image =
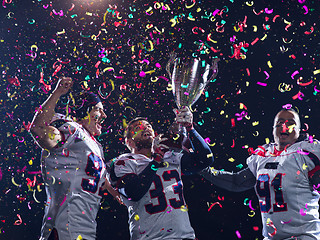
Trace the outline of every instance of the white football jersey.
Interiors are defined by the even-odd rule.
[[[315,141],[311,143],[307,141],[302,141],[292,145],[278,155],[277,157],[274,153],[275,144],[263,145],[266,151],[261,150],[259,155],[253,155],[247,159],[248,166],[252,172],[256,176],[257,182],[255,188],[259,200],[263,226],[263,236],[267,239],[271,239],[275,240],[282,239],[298,239],[303,240],[320,239],[320,223],[318,209],[319,194],[309,182],[308,173],[315,167],[315,163],[319,165],[320,153],[320,146],[319,142]]]
[[[163,161],[168,162],[167,167],[158,168],[158,169],[148,192],[138,201],[132,201],[124,197],[123,200],[128,209],[129,219],[129,229],[132,240],[143,240],[186,239],[195,239],[195,234],[193,228],[191,227],[186,205],[184,200],[183,191],[183,184],[181,178],[181,169],[180,164],[182,153],[177,152],[166,152]],[[120,156],[113,161],[115,176],[120,178],[128,174],[140,174],[152,160],[141,154],[134,154],[128,153]],[[114,186],[117,183],[113,182]]]
[[[54,227],[58,232],[60,240],[76,240],[80,234],[83,239],[92,240],[96,238],[96,216],[100,205],[101,195],[100,188],[106,177],[106,167],[102,147],[82,126],[75,122],[68,122],[59,127],[59,129],[63,137],[63,144],[49,151],[43,150],[41,161],[41,167],[47,195],[47,199],[41,232],[41,240],[46,240]]]

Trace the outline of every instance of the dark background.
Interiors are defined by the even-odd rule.
[[[39,171],[40,148],[35,145],[25,127],[31,121],[35,111],[51,93],[39,79],[42,71],[44,83],[53,89],[58,78],[63,75],[74,78],[73,94],[83,89],[101,94],[108,118],[104,123],[104,132],[99,138],[105,149],[105,157],[109,160],[126,151],[123,141],[123,123],[137,116],[147,116],[158,133],[165,132],[173,121],[175,104],[167,81],[168,75],[165,68],[170,52],[175,51],[180,56],[198,56],[209,62],[215,57],[220,58],[218,75],[193,107],[197,130],[205,138],[209,138],[215,158],[214,168],[237,171],[246,166],[249,148],[264,144],[267,138],[272,141],[273,116],[286,104],[292,104],[300,114],[303,123],[302,128],[315,137],[319,137],[319,75],[315,71],[319,68],[319,1],[304,0],[252,1],[230,0],[199,1],[185,0],[142,1],[100,0],[61,0],[57,1],[39,0],[3,0],[0,9],[0,67],[1,73],[0,96],[0,239],[29,240],[38,238],[45,204],[45,191]],[[257,199],[253,190],[241,193],[230,193],[212,185],[198,176],[186,176],[184,180],[184,190],[192,225],[199,239],[261,239],[261,221]],[[101,205],[98,217],[97,239],[128,239],[127,210],[107,195]],[[59,104],[57,111],[66,113],[67,95]],[[249,45],[240,50],[242,56],[233,56],[235,47],[245,43]],[[63,68],[54,75],[55,69],[60,63]],[[254,217],[248,204],[250,200],[255,212]],[[293,98],[299,92],[303,93],[300,99]],[[26,185],[35,179],[37,183],[33,186]],[[248,117],[237,119],[240,113]],[[213,41],[206,39],[209,33]],[[267,83],[261,87],[257,82]],[[12,81],[15,76],[19,81]],[[17,221],[20,215],[22,221]],[[209,207],[216,203],[209,211]],[[256,38],[260,39],[254,44]]]

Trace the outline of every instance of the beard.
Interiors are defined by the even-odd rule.
[[[149,138],[148,139],[140,140],[135,141],[135,145],[138,151],[142,150],[143,149],[151,149],[153,143],[153,139]]]

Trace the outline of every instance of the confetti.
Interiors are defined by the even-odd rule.
[[[171,52],[208,61],[219,58],[219,74],[208,85],[192,108],[197,129],[210,147],[214,147],[215,164],[220,164],[228,170],[237,171],[246,165],[245,156],[247,149],[256,147],[258,139],[269,143],[273,142],[267,123],[283,103],[290,103],[290,108],[298,107],[302,116],[309,115],[302,130],[310,134],[309,141],[316,142],[319,126],[314,122],[319,116],[319,78],[318,17],[319,7],[317,1],[283,1],[276,5],[265,3],[257,5],[256,1],[244,1],[224,0],[216,2],[206,1],[124,1],[120,3],[106,4],[101,1],[59,1],[34,1],[24,2],[3,0],[0,38],[1,54],[1,89],[0,106],[2,110],[1,139],[0,188],[4,194],[0,198],[2,206],[7,206],[2,215],[10,219],[0,225],[0,232],[6,240],[15,236],[8,236],[13,226],[28,239],[35,239],[40,233],[24,231],[23,226],[41,228],[35,219],[42,219],[45,194],[40,165],[40,149],[34,144],[29,132],[34,113],[53,90],[59,77],[70,76],[76,81],[71,94],[87,89],[100,95],[108,116],[103,125],[103,132],[98,139],[104,149],[106,162],[125,151],[123,132],[126,123],[137,116],[145,116],[152,121],[158,133],[164,132],[174,120],[170,113],[176,107],[172,92],[174,87],[165,69]],[[262,228],[258,219],[249,229],[239,229],[242,239],[261,237],[255,233]],[[71,114],[72,97],[68,95],[59,102],[57,109],[58,113]],[[208,236],[214,235],[218,238],[232,239],[236,230],[228,232],[224,229],[208,229]],[[249,200],[254,198],[248,193],[245,207],[235,194],[231,196],[230,202],[235,202],[240,207],[248,208]],[[213,215],[209,222],[224,221],[239,226],[235,219],[222,220]],[[23,217],[23,224],[11,226],[16,220],[18,211]],[[196,204],[195,215],[208,209]],[[115,231],[127,227],[125,222],[114,227]],[[69,149],[65,149],[60,153],[70,157]],[[252,209],[246,217],[254,220]],[[195,195],[190,194],[190,199],[199,202]],[[52,184],[58,184],[58,179],[51,178]],[[118,218],[117,211],[108,213]],[[46,149],[43,156],[47,156],[51,153]],[[16,196],[27,199],[19,202]],[[193,223],[196,231],[199,223]],[[200,180],[194,179],[196,187]],[[50,139],[56,136],[50,133]]]

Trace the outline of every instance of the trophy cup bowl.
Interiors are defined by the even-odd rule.
[[[172,54],[168,63],[167,64],[166,69],[170,77],[172,84],[172,89],[174,97],[176,104],[179,109],[184,106],[191,106],[198,100],[201,95],[203,91],[210,81],[216,77],[218,72],[218,64],[219,59],[217,58],[214,59],[210,65],[205,61],[198,58],[176,57],[176,55]]]
[[[174,98],[176,104],[179,109],[185,106],[190,107],[197,101],[206,87],[210,81],[216,77],[218,73],[218,66],[219,58],[214,58],[210,64],[205,61],[199,58],[187,57],[177,57],[176,53],[171,54],[171,55],[166,67],[166,70],[170,76]],[[180,135],[185,135],[185,128],[180,128]]]

